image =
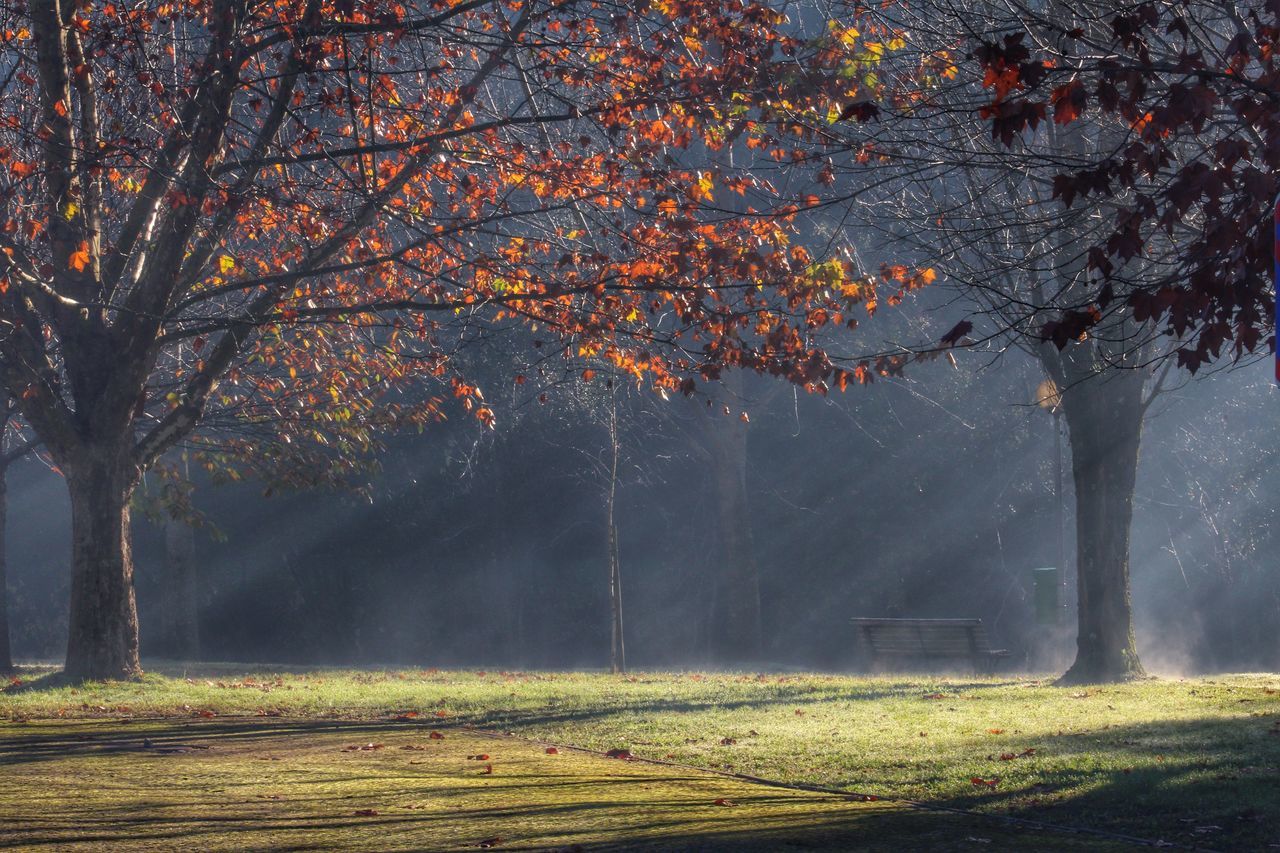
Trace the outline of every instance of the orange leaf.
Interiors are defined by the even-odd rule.
[[[553,755],[559,754],[557,747],[547,747],[544,754]]]
[[[88,264],[90,260],[89,247],[87,242],[82,241],[79,248],[76,252],[72,253],[69,259],[69,266],[78,272],[82,272]]]

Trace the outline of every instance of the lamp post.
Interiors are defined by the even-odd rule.
[[[1052,624],[1061,624],[1062,609],[1057,602],[1067,599],[1061,595],[1066,584],[1064,529],[1063,474],[1062,436],[1061,431],[1061,394],[1052,378],[1047,378],[1038,385],[1035,394],[1035,403],[1043,410],[1051,414],[1053,419],[1054,448],[1055,548],[1055,566],[1056,572],[1054,601],[1055,617]]]

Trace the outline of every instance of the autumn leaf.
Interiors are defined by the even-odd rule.
[[[970,777],[971,784],[976,787],[986,787],[991,789],[995,789],[999,781],[999,777],[995,777],[989,780],[978,777]]]
[[[973,328],[973,323],[967,320],[963,320],[958,323],[948,332],[941,339],[941,343],[948,346],[956,346]]]
[[[492,764],[486,764],[484,768],[480,771],[481,775],[490,775],[494,772]]]
[[[440,740],[444,739],[444,735],[437,731],[433,731],[428,734],[429,739],[436,740]]]
[[[713,804],[717,806],[726,807],[732,807],[737,805],[736,803],[726,798],[721,797],[715,799]]]
[[[615,748],[607,751],[605,755],[609,758],[628,760],[634,758],[630,750],[625,748]]]
[[[488,761],[490,757],[487,753],[480,753],[482,754],[468,755],[466,760]]]
[[[559,754],[558,748],[554,747],[547,747],[545,750],[545,754],[550,755],[555,755]]]
[[[74,252],[69,256],[68,266],[78,272],[82,272],[90,262],[90,255],[88,241],[82,241],[78,250]]]
[[[1054,112],[1054,122],[1060,125],[1068,124],[1077,119],[1085,108],[1087,101],[1087,96],[1083,84],[1079,79],[1053,89],[1050,99]]]
[[[378,811],[374,809],[358,809],[353,812],[353,816],[368,817],[375,817],[379,815]]]

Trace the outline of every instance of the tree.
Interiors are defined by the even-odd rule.
[[[827,131],[830,177],[836,192],[852,193],[857,222],[884,236],[900,257],[923,256],[936,260],[948,284],[959,290],[971,307],[969,315],[942,338],[942,346],[1016,345],[1037,359],[1057,390],[1069,432],[1076,501],[1077,657],[1064,682],[1119,681],[1142,674],[1133,633],[1129,578],[1130,533],[1141,436],[1147,408],[1168,374],[1152,372],[1165,352],[1164,336],[1150,313],[1133,307],[1179,263],[1171,235],[1150,239],[1145,253],[1098,276],[1092,268],[1092,246],[1107,244],[1114,231],[1111,206],[1098,197],[1066,208],[1057,200],[1055,176],[1066,166],[1088,163],[1123,149],[1131,128],[1108,114],[1083,123],[1064,112],[1053,121],[1028,120],[1010,131],[1002,112],[1021,110],[1005,101],[1017,87],[990,56],[998,50],[1019,56],[1016,45],[1047,42],[1056,33],[1097,31],[1105,19],[1103,4],[969,5],[961,9],[938,3],[887,9],[866,27],[889,52],[879,72],[923,84],[893,87],[897,98],[878,125]],[[974,32],[984,63],[961,63],[956,51],[956,33]],[[1089,57],[1075,48],[1052,58],[1051,68],[1077,67]],[[1048,73],[1026,64],[1027,76]]]
[[[857,85],[839,76],[840,45],[805,43],[771,7],[728,2],[625,4],[562,2],[392,2],[381,0],[105,4],[35,1],[0,5],[5,76],[1,126],[0,347],[4,383],[66,480],[72,507],[72,585],[66,673],[75,679],[130,676],[139,672],[129,535],[129,498],[144,471],[179,442],[198,440],[225,415],[283,435],[282,446],[308,441],[366,446],[380,427],[439,416],[438,386],[482,420],[493,418],[477,385],[452,372],[451,355],[522,324],[567,357],[600,357],[658,387],[687,392],[731,366],[771,373],[810,387],[847,381],[816,338],[872,293],[849,266],[825,267],[817,280],[813,256],[790,242],[787,220],[810,198],[785,194],[750,174],[748,158],[731,174],[685,164],[733,136],[762,159],[787,158],[787,150],[768,146],[757,120],[776,118],[776,103],[818,111],[851,99]],[[753,199],[750,213],[724,212],[714,200],[727,191]],[[595,234],[583,235],[576,218],[586,215]]]
[[[1269,287],[1274,260],[1271,218],[1275,167],[1280,164],[1280,126],[1276,119],[1277,3],[1081,4],[1072,17],[1055,20],[1026,6],[1021,11],[1035,26],[984,39],[975,53],[994,98],[982,110],[998,143],[1015,150],[1049,117],[1061,136],[1095,139],[1093,147],[1077,147],[1048,174],[1053,197],[1067,210],[1094,209],[1102,226],[1076,248],[1083,283],[1072,304],[1037,330],[1065,364],[1083,341],[1108,341],[1113,363],[1137,369],[1172,351],[1178,365],[1192,372],[1228,351],[1236,359],[1259,348],[1275,305]],[[1064,393],[1064,405],[1071,431],[1078,500],[1080,562],[1129,544],[1088,521],[1103,522],[1108,511],[1131,515],[1137,451],[1143,413],[1142,380],[1120,373],[1114,397],[1086,390],[1078,406]],[[1131,637],[1126,562],[1101,575],[1080,573],[1080,654],[1065,679],[1075,681],[1110,679],[1138,671]],[[1159,327],[1172,346],[1159,348],[1148,330]],[[1097,462],[1075,463],[1077,446]]]

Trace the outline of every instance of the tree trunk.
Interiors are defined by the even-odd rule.
[[[100,452],[86,452],[84,460],[65,469],[70,497],[72,521],[72,567],[69,633],[65,672],[73,680],[131,679],[141,674],[138,652],[138,625],[134,592],[130,534],[129,500],[134,484],[128,474],[126,465],[116,461],[126,455]]]
[[[710,648],[714,661],[725,664],[758,662],[762,653],[761,605],[758,572],[747,496],[746,475],[747,430],[744,423],[726,418],[708,426],[709,440],[720,549],[715,573],[715,591],[711,617]]]
[[[1086,380],[1063,394],[1063,406],[1068,422],[1076,499],[1078,632],[1076,660],[1061,680],[1065,684],[1102,683],[1128,680],[1144,675],[1136,649],[1132,624],[1129,570],[1130,530],[1141,434],[1144,417],[1143,394],[1145,371],[1123,370],[1109,376]]]
[[[611,619],[611,672],[617,674],[626,672],[625,643],[623,619],[618,532],[615,518],[616,492],[620,451],[620,443],[618,429],[616,389],[611,398],[609,433],[611,456],[606,504],[606,517]]]
[[[0,673],[13,672],[13,664],[10,641],[9,614],[7,584],[7,466],[0,467]]]
[[[163,634],[168,654],[179,660],[195,660],[199,657],[198,597],[195,556],[195,536],[192,527],[181,519],[166,516],[163,526],[165,549],[165,576],[162,582],[166,591],[164,612],[160,615],[164,625]]]

